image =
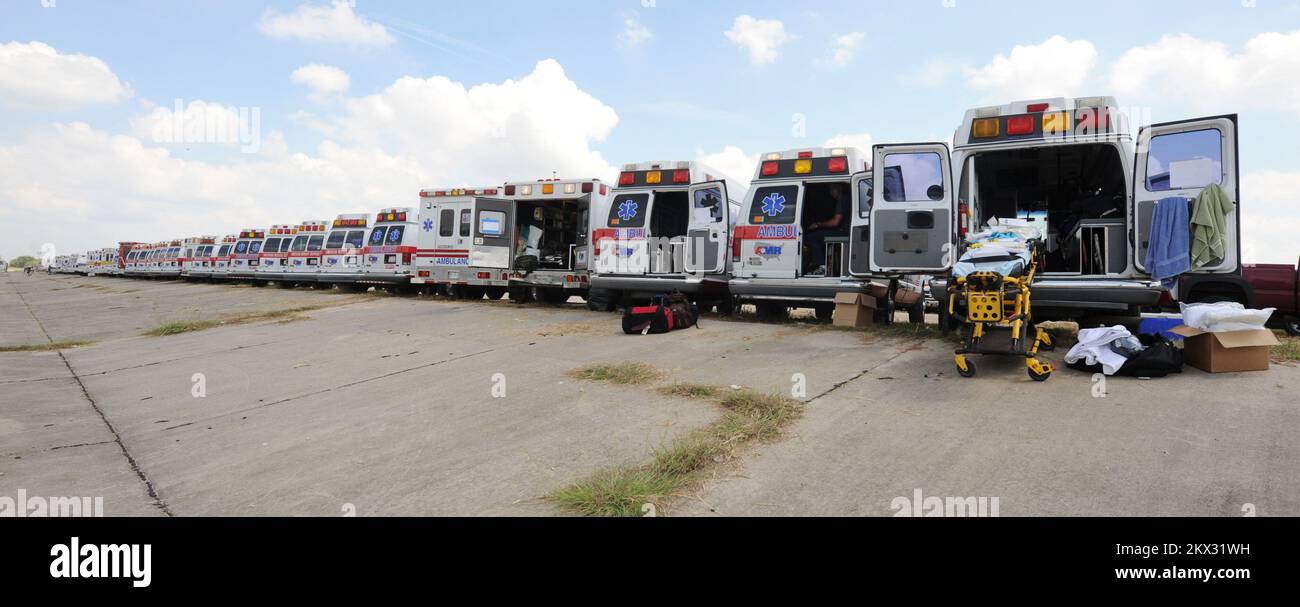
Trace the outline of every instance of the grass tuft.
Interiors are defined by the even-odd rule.
[[[274,321],[289,322],[305,318],[302,313],[330,307],[329,305],[309,305],[268,311],[250,312],[228,315],[218,319],[206,319],[173,321],[162,323],[144,332],[143,335],[148,336],[160,337],[204,330],[220,326],[244,324],[266,321]]]
[[[576,482],[553,493],[550,497],[568,511],[589,516],[643,516],[646,503],[660,509],[677,492],[700,477],[703,471],[732,457],[735,450],[745,443],[756,440],[767,440],[777,437],[785,426],[802,414],[800,402],[780,395],[759,393],[747,390],[725,393],[718,402],[725,409],[722,417],[710,425],[692,432],[655,451],[651,463],[639,466],[624,466],[603,470],[582,481]],[[721,387],[678,384],[660,389],[663,393],[692,397],[724,394]]]
[[[1270,347],[1270,354],[1272,359],[1277,361],[1290,362],[1300,361],[1300,338],[1288,337],[1280,334],[1278,338],[1281,343]]]
[[[700,398],[712,398],[716,396],[720,393],[721,389],[717,386],[705,384],[683,383],[678,383],[661,388],[657,391],[667,396],[672,396],[695,399]]]
[[[633,385],[645,383],[655,379],[659,376],[659,372],[653,367],[647,364],[638,362],[620,362],[622,363],[596,364],[572,370],[568,375],[576,379],[592,381],[604,381],[621,385]]]
[[[31,344],[12,346],[0,346],[0,352],[40,352],[64,350],[91,344],[93,342],[83,341],[65,341],[42,344]]]

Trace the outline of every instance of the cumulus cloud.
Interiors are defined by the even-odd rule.
[[[395,40],[384,26],[356,14],[351,3],[344,0],[334,0],[331,5],[302,4],[292,13],[282,14],[272,9],[266,10],[258,24],[259,31],[268,36],[279,39],[296,39],[320,42],[340,43],[359,47],[364,46],[385,47]]]
[[[400,79],[373,95],[345,100],[335,114],[314,117],[330,135],[310,152],[290,152],[282,134],[270,132],[257,154],[228,153],[229,159],[193,160],[179,157],[176,149],[152,143],[153,125],[177,112],[175,107],[132,122],[131,134],[114,134],[80,123],[46,125],[29,130],[16,141],[0,143],[0,190],[8,194],[0,210],[0,241],[7,256],[38,250],[42,242],[54,242],[62,252],[102,247],[122,239],[153,240],[197,234],[226,233],[248,225],[267,225],[413,203],[420,187],[500,183],[505,180],[549,177],[554,169],[562,177],[615,177],[616,171],[590,146],[610,134],[619,119],[614,111],[570,81],[559,64],[549,59],[518,80],[468,86],[441,77]],[[193,101],[178,111],[199,116],[220,111],[220,105]]]
[[[842,67],[847,65],[856,55],[865,39],[865,34],[862,32],[855,32],[839,36],[834,39],[832,54],[830,60],[831,65]]]
[[[66,110],[93,104],[115,103],[129,98],[134,94],[101,59],[83,54],[63,53],[44,43],[34,41],[29,43],[11,42],[0,45],[0,100],[11,106],[33,108]]]
[[[1197,38],[1187,34],[1168,35],[1151,44],[1135,47],[1122,54],[1110,70],[1108,90],[1138,101],[1147,102],[1164,99],[1175,99],[1206,111],[1236,111],[1247,108],[1300,113],[1300,31],[1286,33],[1269,32],[1258,35],[1247,41],[1240,52],[1234,52],[1222,42]]]
[[[740,148],[736,146],[726,146],[719,152],[706,153],[703,149],[698,149],[696,153],[696,160],[721,172],[726,178],[730,197],[737,200],[743,195],[755,173],[759,160],[759,154],[747,154]]]
[[[304,85],[312,90],[311,96],[314,101],[323,101],[333,96],[340,95],[346,92],[350,86],[350,78],[346,72],[335,66],[312,63],[301,67],[292,72],[290,79],[294,83]]]
[[[1096,63],[1097,49],[1091,42],[1084,40],[1072,41],[1056,34],[1039,44],[1015,46],[1008,55],[998,54],[987,64],[978,68],[966,68],[966,83],[974,89],[987,91],[1000,99],[1022,99],[1076,95],[1080,93]]]
[[[633,48],[639,46],[652,40],[654,36],[652,32],[635,16],[631,16],[624,19],[624,30],[619,36],[620,45],[626,48]]]
[[[823,147],[851,147],[856,148],[866,155],[870,155],[874,139],[869,133],[860,133],[858,134],[837,134],[823,143]]]
[[[732,28],[723,33],[729,40],[739,47],[747,51],[750,63],[754,65],[762,65],[774,63],[778,56],[778,49],[792,38],[785,31],[783,21],[772,19],[756,19],[748,15],[741,15],[734,20]]]
[[[213,144],[225,146],[237,146],[247,153],[257,152],[260,146],[260,110],[231,106],[200,100],[192,100],[187,104],[178,98],[171,107],[157,106],[147,101],[143,104],[152,111],[148,116],[129,117],[130,133],[141,141],[167,145]]]

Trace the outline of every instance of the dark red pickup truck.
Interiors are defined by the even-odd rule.
[[[1243,264],[1242,276],[1253,288],[1255,296],[1254,304],[1256,308],[1277,308],[1271,320],[1281,323],[1290,335],[1300,335],[1300,266],[1293,266],[1282,264]]]

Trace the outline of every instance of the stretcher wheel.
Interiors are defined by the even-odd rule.
[[[1051,370],[1040,374],[1030,367],[1027,371],[1030,378],[1035,381],[1040,382],[1046,381],[1051,375]]]
[[[968,378],[975,376],[977,369],[975,364],[973,361],[967,360],[966,363],[966,369],[964,369],[960,366],[958,366],[958,370],[959,374],[963,377]]]
[[[1039,345],[1039,350],[1048,352],[1052,351],[1056,349],[1056,342],[1049,339],[1042,340]]]

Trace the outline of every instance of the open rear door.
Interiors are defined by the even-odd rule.
[[[723,272],[726,260],[726,246],[730,221],[730,207],[726,184],[721,181],[711,181],[692,186],[689,190],[689,196],[691,207],[685,263],[686,271],[693,274],[714,274]]]
[[[515,205],[513,201],[487,198],[476,198],[474,202],[473,222],[470,228],[472,239],[469,266],[507,269],[512,267],[514,239],[514,213]]]
[[[1210,183],[1219,185],[1232,201],[1234,210],[1227,215],[1227,231],[1223,256],[1199,268],[1193,268],[1192,273],[1229,273],[1239,270],[1240,254],[1240,205],[1237,153],[1237,116],[1230,115],[1151,125],[1139,131],[1134,169],[1134,266],[1145,272],[1145,260],[1150,242],[1151,221],[1157,202],[1167,198],[1182,198],[1190,205]]]
[[[870,261],[870,215],[873,202],[873,176],[871,170],[854,174],[852,178],[852,205],[851,228],[849,247],[850,260],[849,265],[849,273],[854,276],[867,276],[871,274]]]
[[[873,148],[871,203],[869,214],[869,266],[871,273],[904,274],[938,274],[946,272],[951,266],[955,252],[955,200],[951,168],[951,158],[947,145],[942,143],[877,145]],[[855,223],[862,220],[855,213]]]

